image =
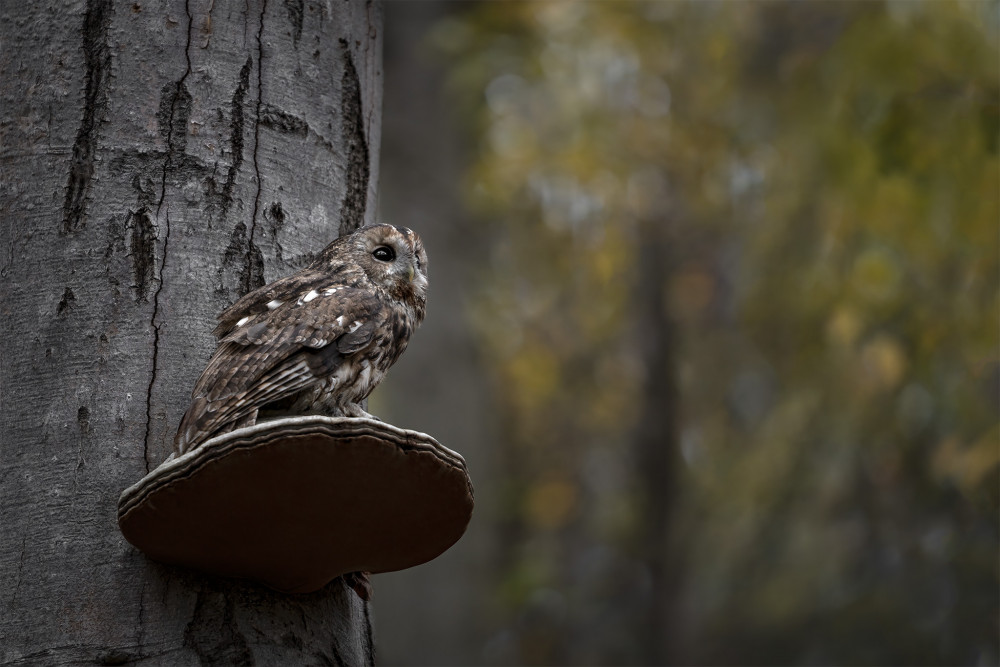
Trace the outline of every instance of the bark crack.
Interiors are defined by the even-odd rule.
[[[332,142],[310,126],[308,122],[298,116],[285,111],[277,106],[269,104],[262,104],[260,122],[262,126],[280,133],[296,136],[304,139],[311,135],[316,137],[317,142],[332,153],[337,153]]]
[[[111,50],[108,43],[108,35],[113,7],[111,0],[88,0],[82,31],[85,72],[84,112],[73,148],[73,156],[68,177],[61,232],[65,234],[85,227],[86,204],[94,167],[94,157],[96,146],[96,126],[99,113],[106,111],[107,105],[106,93],[111,64]]]
[[[257,184],[249,234],[249,249],[246,258],[248,268],[252,261],[253,251],[255,247],[254,239],[262,189],[262,178],[258,158],[260,138],[260,130],[262,113],[263,81],[263,43],[262,39],[264,27],[264,21],[267,4],[267,0],[262,0],[257,37],[257,44],[258,56],[257,63],[258,75],[257,79],[258,93],[255,112],[254,145],[252,157]]]
[[[86,464],[84,453],[84,440],[90,429],[90,424],[89,420],[90,416],[89,409],[85,406],[80,406],[77,417],[80,433],[78,436],[78,458],[76,467],[74,471],[74,490],[77,491],[79,484],[79,472]]]
[[[193,17],[190,7],[190,0],[185,0],[185,10],[188,20],[185,50],[186,69],[174,86],[175,90],[168,109],[164,110],[161,104],[161,121],[166,115],[166,121],[165,125],[167,150],[161,177],[161,194],[156,208],[158,217],[165,199],[167,177],[173,162],[175,154],[183,151],[186,143],[187,121],[190,114],[191,97],[186,88],[185,82],[192,70],[190,51],[192,41],[191,36],[193,25]],[[176,123],[176,117],[179,112],[184,123]],[[181,125],[181,133],[177,132],[175,125]]]
[[[370,162],[369,151],[365,133],[365,121],[362,105],[360,81],[353,60],[348,42],[342,38],[340,42],[344,63],[344,70],[341,86],[342,95],[341,110],[342,115],[341,130],[341,137],[347,149],[347,160],[345,192],[341,207],[339,235],[343,236],[351,233],[364,224],[370,175]]]
[[[127,230],[131,226],[130,245],[128,255],[131,259],[134,279],[133,287],[136,303],[148,301],[149,292],[153,282],[156,265],[155,254],[155,226],[147,208],[143,207],[136,212],[129,211],[125,226]],[[110,244],[106,258],[114,250]]]
[[[253,63],[253,57],[248,55],[247,59],[240,72],[237,87],[232,98],[230,126],[230,145],[232,153],[232,161],[227,171],[226,178],[222,192],[222,218],[226,215],[233,201],[233,192],[237,174],[243,162],[245,117],[244,108],[245,97],[249,87],[249,78]]]
[[[163,242],[163,257],[158,274],[158,284],[153,296],[153,312],[151,318],[151,325],[153,329],[153,345],[152,370],[146,396],[146,425],[143,446],[145,467],[147,474],[150,470],[149,449],[149,441],[151,432],[152,414],[152,397],[158,369],[158,361],[160,330],[160,326],[157,322],[159,311],[159,297],[163,284],[163,278],[166,261],[170,232],[169,211],[164,215],[165,225],[165,232]]]
[[[238,291],[241,296],[264,284],[263,273],[263,256],[259,249],[250,243],[246,225],[242,222],[238,222],[232,232],[230,242],[223,255],[222,264],[219,269],[220,283],[220,290],[224,290],[225,281],[223,275],[228,268],[238,264],[242,264],[238,276]]]
[[[176,84],[166,117],[166,136],[167,150],[162,171],[160,196],[157,206],[157,218],[159,218],[166,194],[166,182],[175,154],[183,152],[186,144],[187,122],[190,114],[192,99],[185,86],[185,82],[192,70],[190,50],[192,43],[193,17],[190,6],[190,0],[185,0],[185,11],[188,21],[185,50],[186,69]],[[159,343],[160,339],[159,307],[169,243],[170,231],[169,208],[164,217],[164,232],[162,250],[162,257],[157,277],[157,287],[153,294],[153,307],[150,322],[153,332],[152,368],[146,394],[146,424],[143,443],[143,452],[146,473],[150,471],[149,444],[152,422],[152,398],[158,370]]]

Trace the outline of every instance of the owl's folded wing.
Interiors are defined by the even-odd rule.
[[[381,307],[377,297],[369,291],[333,285],[325,290],[312,290],[271,310],[252,316],[244,316],[221,342],[193,389],[192,402],[179,427],[176,442],[182,452],[227,424],[242,419],[262,406],[303,390],[332,374],[345,356],[364,349],[373,340]]]
[[[223,311],[217,316],[218,324],[212,333],[220,340],[232,333],[241,319],[248,316],[255,316],[273,309],[272,305],[284,303],[287,295],[306,293],[316,285],[321,285],[330,280],[330,276],[320,271],[307,269],[284,277],[247,293]]]

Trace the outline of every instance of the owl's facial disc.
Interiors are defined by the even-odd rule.
[[[427,259],[421,242],[418,236],[408,228],[381,224],[358,230],[360,249],[369,258],[364,264],[367,272],[373,281],[400,297],[405,293],[411,293],[420,300],[424,298],[427,285],[426,272]]]

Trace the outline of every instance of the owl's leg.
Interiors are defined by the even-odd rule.
[[[348,417],[370,419],[378,421],[382,421],[377,417],[367,412],[357,403],[349,403],[343,406],[343,414]]]

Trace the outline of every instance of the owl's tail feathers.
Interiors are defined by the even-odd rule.
[[[266,406],[309,387],[315,380],[307,361],[300,353],[257,378],[249,388],[237,391],[223,385],[218,389],[195,395],[179,426],[174,445],[177,455],[183,454],[213,436],[255,423],[259,406]]]
[[[209,438],[246,426],[256,424],[257,410],[253,409],[235,418],[230,406],[215,404],[204,397],[200,396],[195,398],[182,418],[174,439],[174,450],[179,456],[193,449]]]
[[[177,454],[181,455],[192,449],[211,434],[211,430],[213,418],[218,416],[215,410],[210,408],[210,403],[203,397],[196,397],[188,408],[181,421],[174,439],[174,448]]]

